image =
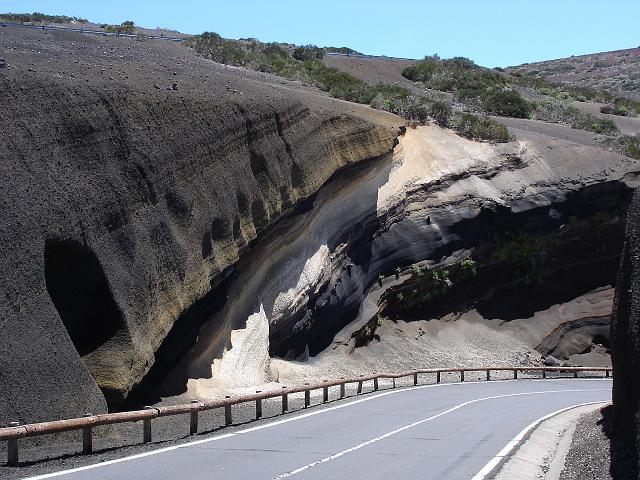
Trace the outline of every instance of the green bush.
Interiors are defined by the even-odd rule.
[[[572,128],[581,129],[604,135],[613,135],[619,132],[618,128],[612,120],[599,118],[587,113],[581,113],[575,117],[571,123]]]
[[[361,53],[353,49],[346,47],[324,47],[324,51],[328,53],[337,53],[347,55],[362,55]]]
[[[406,106],[403,116],[410,121],[420,123],[418,124],[424,125],[427,121],[430,115],[429,109],[426,104],[420,103],[413,103]]]
[[[135,30],[135,26],[133,21],[125,21],[118,25],[114,25],[102,24],[101,27],[106,31],[112,33],[123,33],[132,34]]]
[[[324,56],[324,51],[320,48],[314,45],[306,45],[304,46],[300,46],[295,49],[293,53],[293,57],[297,60],[301,61],[305,61],[322,60]]]
[[[457,57],[446,60],[441,60],[437,57],[427,57],[415,65],[405,68],[401,74],[412,81],[422,81],[426,87],[436,90],[457,93],[461,99],[478,97],[491,88],[506,85],[506,76],[497,71],[477,66],[473,61],[463,57]]]
[[[87,19],[62,15],[48,15],[38,12],[31,13],[0,13],[0,19],[10,22],[21,23],[57,23],[61,24],[77,22],[78,23],[88,23]]]
[[[468,113],[464,113],[454,122],[454,127],[460,135],[466,138],[479,141],[488,141],[502,143],[511,141],[513,138],[505,126],[488,117],[482,117]]]
[[[613,140],[609,140],[608,143],[615,149],[624,155],[640,160],[640,135],[634,135],[632,136],[621,136]]]
[[[452,113],[452,109],[446,102],[436,101],[431,105],[430,110],[430,114],[437,124],[442,127],[447,127]]]
[[[507,91],[501,90],[486,95],[482,100],[483,107],[490,112],[502,116],[522,118],[529,118],[534,109],[533,105],[522,97],[518,92],[511,90]]]

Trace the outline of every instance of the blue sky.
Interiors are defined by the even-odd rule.
[[[239,1],[197,0],[152,1],[146,0],[113,0],[103,1],[79,0],[0,0],[0,11],[57,13],[87,18],[96,22],[119,23],[129,19],[144,27],[168,27],[187,33],[214,31],[228,38],[255,37],[265,41],[284,41],[299,44],[311,43],[323,46],[348,46],[365,53],[414,58],[436,53],[443,57],[466,56],[485,66],[504,66],[581,54],[635,47],[640,46],[640,0],[436,0],[406,0],[399,2],[375,0],[326,0],[313,2],[306,0],[243,0]]]

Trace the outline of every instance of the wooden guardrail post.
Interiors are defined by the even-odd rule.
[[[324,386],[323,389],[323,403],[327,403],[328,401],[329,386]],[[327,382],[327,380],[325,380],[322,382]]]
[[[343,381],[340,385],[340,397],[341,399],[345,397],[346,394],[345,389],[345,382]],[[344,377],[341,377],[341,380],[344,380]]]
[[[491,380],[490,371],[490,369],[487,369],[486,372],[486,380],[489,381]]]
[[[465,374],[464,370],[461,370],[460,372],[461,382],[464,382],[465,380]]]
[[[374,377],[373,381],[374,385],[374,391],[378,391],[379,387],[378,377]]]
[[[17,466],[19,462],[18,442],[17,438],[7,440],[7,465],[11,467]],[[18,422],[10,422],[8,427],[16,427],[21,424]]]
[[[546,369],[543,368],[542,371],[542,378],[546,378]]]
[[[150,443],[152,440],[152,435],[151,418],[146,418],[144,419],[143,420],[143,443]],[[147,410],[151,410],[154,408],[150,406],[145,406],[144,409]]]
[[[363,381],[361,380],[358,381],[357,393],[358,395],[362,393],[362,391]],[[362,375],[361,376],[362,378]]]
[[[231,405],[225,405],[224,409],[225,411],[225,426],[230,426],[233,422]],[[228,394],[225,398],[227,399],[231,398]]]
[[[310,390],[308,387],[305,391],[304,408],[308,408],[310,404]],[[306,383],[305,382],[305,386],[307,386],[310,384]]]
[[[578,371],[576,371],[578,370],[574,371],[574,378],[578,378]]]
[[[513,369],[513,377],[514,379],[518,379],[518,369]]]
[[[396,388],[396,379],[394,378],[392,378],[392,388],[396,389],[394,388]]]
[[[438,371],[436,373],[436,383],[440,383],[441,381],[441,373],[442,372]]]
[[[605,373],[606,378],[608,378],[610,376],[610,372],[608,368]]]
[[[413,384],[414,386],[418,385],[418,374],[417,372],[413,374]]]
[[[82,437],[83,449],[82,454],[92,454],[92,426],[86,426],[82,428]],[[94,414],[91,413],[87,413],[82,416],[85,417],[90,417]]]
[[[288,410],[288,395],[285,391],[282,395],[282,414],[285,414]],[[284,386],[282,388],[283,390],[287,388],[288,387]]]
[[[260,419],[262,416],[262,400],[260,399],[256,399],[256,420]],[[255,392],[258,394],[262,392],[259,390]]]
[[[190,414],[190,436],[195,435],[198,431],[198,410],[193,410]],[[191,404],[194,406],[200,402],[197,400],[191,400]]]

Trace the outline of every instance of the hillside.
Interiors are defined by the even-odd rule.
[[[626,97],[640,101],[640,47],[631,49],[591,54],[514,66],[507,68],[507,72],[542,78],[554,82],[559,82],[576,87],[586,87],[599,90],[606,90],[615,95]]]

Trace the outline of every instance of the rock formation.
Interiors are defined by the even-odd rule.
[[[613,399],[617,432],[630,443],[634,456],[633,463],[636,468],[635,472],[630,472],[629,478],[636,478],[640,469],[640,379],[637,374],[640,369],[640,192],[636,192],[628,212],[626,234],[621,259],[611,324],[612,359],[614,370]]]
[[[160,91],[125,82],[103,85],[101,79],[85,82],[20,69],[21,56],[0,77],[3,114],[0,118],[0,177],[2,185],[0,235],[4,251],[1,257],[0,344],[0,423],[12,420],[32,421],[106,410],[105,398],[110,405],[118,405],[153,365],[155,352],[178,318],[197,308],[214,308],[204,298],[233,272],[233,265],[257,237],[320,188],[334,173],[347,166],[391,152],[396,140],[397,128],[369,122],[326,103],[324,110],[295,94],[263,96],[264,83],[245,87],[245,95],[224,94],[215,84],[207,91]]]
[[[638,184],[638,162],[596,147],[590,135],[546,135],[539,125],[520,122],[516,141],[501,145],[472,142],[434,125],[405,130],[399,117],[332,99],[319,91],[267,75],[219,65],[185,53],[183,45],[122,39],[86,38],[80,34],[27,31],[10,36],[1,31],[8,67],[0,72],[3,114],[0,118],[1,241],[0,314],[0,422],[48,420],[156,400],[158,394],[215,395],[229,388],[286,379],[288,364],[325,354],[340,330],[375,325],[375,315],[383,308],[393,309],[393,296],[412,283],[414,266],[437,269],[473,255],[489,257],[497,236],[511,232],[554,237],[550,276],[536,292],[522,319],[611,283],[622,238],[624,215],[632,189]],[[469,301],[493,299],[501,307],[519,286],[495,274],[488,290],[474,289]],[[550,297],[565,272],[580,276],[574,288]],[[451,289],[450,305],[466,307]],[[575,238],[576,231],[586,235],[581,244]],[[548,318],[544,326],[558,327]]]
[[[550,251],[549,280],[540,286],[518,287],[502,277],[499,264],[478,281],[492,291],[461,295],[471,301],[485,300],[484,312],[487,316],[513,315],[515,306],[508,303],[509,298],[517,298],[518,307],[528,308],[525,317],[613,282],[622,238],[624,213],[633,188],[638,184],[638,162],[590,147],[534,137],[499,146],[470,142],[436,126],[407,129],[393,155],[359,165],[335,178],[319,191],[307,209],[292,214],[237,264],[237,276],[224,286],[226,304],[201,328],[196,342],[168,380],[163,395],[188,391],[192,395],[207,396],[223,388],[282,379],[287,366],[279,361],[277,374],[268,369],[270,355],[299,360],[324,351],[343,327],[356,319],[354,331],[372,319],[384,302],[362,313],[363,300],[384,275],[383,289],[392,288],[394,268],[420,262],[431,267],[455,262],[472,249],[488,250],[496,235],[511,233],[551,235],[560,239]],[[230,345],[220,335],[221,325],[233,332]],[[530,302],[522,301],[517,288],[531,290]],[[410,268],[402,269],[399,276],[406,278]],[[514,243],[515,252],[524,246]]]

